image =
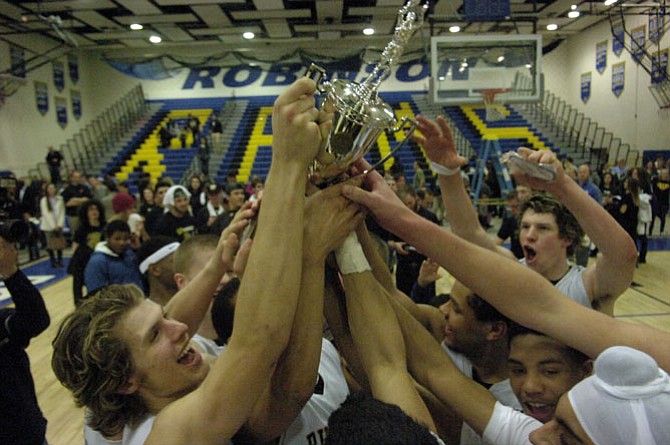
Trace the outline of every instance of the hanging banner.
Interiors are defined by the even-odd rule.
[[[591,85],[592,77],[591,72],[581,74],[581,100],[585,103],[587,103],[590,97],[591,91]]]
[[[72,112],[75,119],[77,120],[81,117],[82,109],[81,95],[80,91],[74,90],[70,90]]]
[[[79,79],[78,64],[78,60],[76,56],[74,55],[68,55],[68,70],[71,82],[75,85],[77,83]]]
[[[596,44],[596,67],[597,71],[601,74],[603,73],[607,65],[607,52],[608,42],[604,41]]]
[[[26,76],[25,51],[21,48],[13,46],[10,46],[10,62],[11,60],[10,74],[17,77],[25,78]]]
[[[631,31],[631,46],[633,59],[639,64],[643,60],[645,48],[645,37],[646,27],[647,26],[643,25],[635,28]]]
[[[35,97],[37,108],[41,115],[45,115],[49,109],[49,105],[48,86],[46,82],[34,81]]]
[[[625,36],[624,29],[622,24],[618,24],[613,26],[612,32],[613,38],[613,44],[612,46],[613,52],[617,57],[620,56],[624,48],[624,40]]]
[[[665,27],[665,14],[657,13],[658,14],[651,13],[649,16],[649,20],[648,24],[649,28],[648,33],[648,39],[655,44],[659,44],[660,40],[663,35]]]
[[[57,61],[52,62],[53,70],[53,76],[54,84],[56,88],[59,92],[63,90],[65,86],[64,67],[63,62]]]
[[[652,54],[652,63],[651,84],[659,84],[668,78],[668,60],[669,50],[665,48],[664,50],[656,52]]]
[[[619,62],[621,63],[614,64],[612,68],[612,90],[615,96],[619,97],[624,89],[625,81],[625,62]]]
[[[67,100],[62,97],[54,97],[55,102],[56,112],[57,123],[64,129],[67,125]]]

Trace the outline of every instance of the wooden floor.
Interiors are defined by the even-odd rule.
[[[48,330],[33,341],[28,349],[38,396],[39,403],[48,422],[47,438],[50,445],[74,445],[83,444],[83,410],[75,406],[69,392],[62,387],[55,377],[50,367],[51,343],[61,321],[73,308],[71,293],[71,277],[65,279],[42,290],[52,321]],[[618,299],[615,312],[616,316],[630,322],[646,324],[670,332],[670,251],[648,253],[648,263],[640,266],[637,270],[633,285]],[[443,270],[444,276],[438,284],[438,289],[448,288],[452,280]]]

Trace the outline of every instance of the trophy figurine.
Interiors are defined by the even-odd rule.
[[[406,117],[397,122],[393,109],[378,95],[379,84],[389,75],[391,67],[402,54],[404,47],[412,36],[422,25],[427,6],[418,0],[409,0],[398,12],[398,17],[393,38],[386,46],[379,62],[366,79],[359,83],[343,79],[327,81],[325,69],[311,63],[306,75],[317,82],[317,91],[322,94],[322,105],[334,109],[333,127],[311,167],[311,178],[316,185],[325,186],[337,182],[339,178],[354,163],[364,156],[383,131],[396,132],[404,128],[408,129],[406,135],[399,145],[367,171],[374,169],[396,153],[407,141],[417,125],[416,121]]]

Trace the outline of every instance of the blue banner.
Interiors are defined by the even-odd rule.
[[[73,55],[68,55],[68,70],[71,82],[75,84],[79,81],[78,61],[77,57]]]
[[[11,75],[18,77],[25,78],[26,76],[25,51],[21,48],[10,46],[10,58],[11,64],[10,71]]]
[[[614,64],[612,68],[612,90],[615,96],[619,97],[624,89],[625,81],[625,62],[619,62],[621,63]]]
[[[613,38],[613,44],[612,46],[613,52],[617,57],[620,56],[624,48],[624,41],[625,35],[623,25],[619,24],[614,26],[612,30]]]
[[[53,69],[53,76],[54,84],[56,88],[59,92],[63,90],[65,86],[64,63],[59,61],[55,61],[52,63]]]
[[[660,84],[668,78],[668,57],[669,51],[666,49],[652,54],[652,65],[651,84]]]
[[[581,74],[581,100],[585,103],[587,103],[590,97],[591,91],[591,72]]]
[[[638,27],[631,30],[631,47],[633,59],[639,64],[643,60],[645,47],[645,34],[646,28],[644,25]]]
[[[37,108],[41,115],[45,115],[49,109],[49,105],[48,86],[46,82],[34,81],[35,96]]]
[[[67,114],[67,100],[62,97],[55,97],[56,116],[57,122],[61,128],[66,128],[68,119]]]
[[[608,42],[604,41],[596,44],[596,70],[601,74],[603,73],[607,65],[607,52]]]
[[[77,121],[81,117],[82,111],[82,104],[81,93],[76,90],[71,90],[70,94],[71,98],[72,114]]]

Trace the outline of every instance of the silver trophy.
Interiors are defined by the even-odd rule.
[[[406,44],[412,36],[422,25],[428,5],[421,5],[421,0],[409,0],[398,12],[398,18],[393,38],[384,49],[380,61],[366,79],[359,84],[342,78],[327,82],[325,69],[311,63],[306,75],[317,82],[317,89],[322,95],[322,107],[327,107],[334,110],[333,127],[323,147],[319,152],[311,168],[312,181],[318,185],[328,185],[337,181],[350,166],[364,156],[383,131],[394,132],[407,129],[406,137],[394,149],[368,170],[376,168],[396,153],[407,141],[418,125],[413,119],[405,117],[398,121],[392,108],[378,96],[379,85],[389,75],[391,67],[400,57]]]

